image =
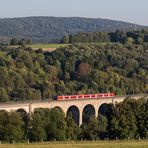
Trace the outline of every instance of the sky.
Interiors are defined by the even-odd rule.
[[[68,17],[79,17],[100,18],[104,18],[124,21],[138,24],[147,25],[148,27],[148,17],[147,19],[148,11],[148,0],[0,0],[0,18],[24,17],[33,16],[47,16]]]

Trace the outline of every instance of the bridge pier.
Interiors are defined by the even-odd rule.
[[[95,118],[98,118],[98,113],[99,105],[97,104],[94,106],[95,110]]]
[[[79,126],[83,125],[82,124],[83,116],[83,110],[81,110],[83,109],[79,110]]]
[[[30,103],[29,106],[29,114],[28,112],[30,119],[31,117],[31,113],[33,112],[32,107],[32,103]]]

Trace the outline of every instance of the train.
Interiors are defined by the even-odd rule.
[[[115,93],[100,93],[98,94],[87,94],[73,95],[69,95],[57,96],[56,100],[58,101],[67,100],[72,100],[85,99],[89,99],[104,98],[110,98],[115,97]]]

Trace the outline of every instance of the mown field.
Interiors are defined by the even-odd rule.
[[[68,44],[31,44],[33,45],[28,45],[28,47],[30,47],[34,49],[38,49],[41,48],[45,51],[52,51],[56,49],[57,48],[66,46]]]
[[[68,45],[71,45],[69,44],[50,44],[36,43],[38,44],[27,45],[27,47],[30,47],[34,49],[38,49],[41,48],[45,51],[52,51],[60,47],[64,47]],[[107,43],[84,43],[82,44],[87,46],[88,45],[104,45]],[[78,43],[76,44],[80,44],[82,43]],[[111,41],[110,44],[112,44]]]
[[[24,147],[31,148],[148,148],[148,141],[101,141],[97,142],[55,142],[39,143],[23,144],[1,144],[0,147],[3,148],[26,148]]]
[[[40,48],[44,50],[45,51],[53,51],[60,47],[64,47],[70,44],[47,44],[41,43],[37,43],[35,44],[27,45],[27,47],[30,47],[34,49],[35,50],[39,49]],[[85,45],[91,45],[89,44],[94,45],[104,45],[107,43],[83,43]],[[16,48],[20,46],[18,45],[11,45],[7,47],[11,48]],[[81,44],[81,43],[77,43],[80,44]],[[110,44],[112,44],[111,42]]]
[[[63,47],[69,44],[41,44],[43,43],[39,44],[40,43],[37,44],[27,45],[27,47],[30,47],[34,49],[35,50],[40,48],[44,50],[45,51],[53,51],[60,47]],[[7,46],[10,48],[15,48],[19,47],[19,45],[16,45],[12,46]]]

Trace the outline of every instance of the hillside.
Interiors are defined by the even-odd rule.
[[[116,29],[125,30],[132,30],[135,28],[135,24],[124,22],[98,18],[94,19],[90,18],[70,17],[27,17],[23,18],[6,18],[0,19],[0,41],[9,41],[11,37],[22,38],[31,38],[33,41],[38,42],[57,42],[63,35],[68,34],[73,34],[79,32],[89,32],[100,31],[104,31],[108,32],[118,30]],[[143,28],[144,26],[137,25],[137,29]]]
[[[103,45],[97,45],[93,44],[87,45],[83,44],[79,45],[71,45],[64,47],[62,47],[52,52],[42,52],[42,50],[32,50],[31,48],[21,49],[23,48],[12,49],[8,49],[5,47],[0,47],[0,101],[21,100],[25,100],[46,99],[53,98],[57,95],[70,94],[85,94],[89,93],[110,92],[114,92],[117,94],[133,94],[148,93],[148,71],[147,67],[148,63],[148,44],[138,45],[107,44]]]

